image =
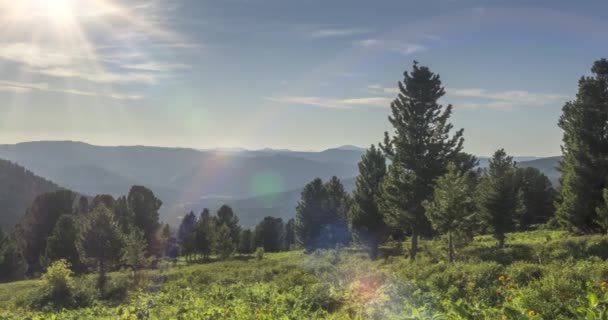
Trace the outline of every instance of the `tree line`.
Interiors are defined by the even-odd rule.
[[[178,230],[177,239],[181,255],[189,262],[197,259],[205,261],[209,259],[211,255],[215,255],[220,259],[227,259],[236,253],[241,254],[250,254],[260,247],[266,252],[278,252],[294,249],[295,242],[295,220],[291,219],[285,224],[282,219],[269,216],[264,218],[254,229],[244,229],[239,224],[239,220],[230,206],[224,205],[219,208],[216,215],[212,216],[209,209],[204,209],[199,216],[191,212],[183,218]]]
[[[162,204],[152,191],[142,186],[133,186],[127,195],[116,199],[109,195],[99,195],[92,198],[85,197],[68,190],[61,190],[37,196],[10,235],[0,233],[0,281],[6,281],[39,274],[54,262],[60,260],[65,260],[75,272],[81,273],[89,271],[99,272],[97,287],[103,290],[107,272],[123,266],[136,270],[153,263],[165,255],[171,235],[169,226],[159,222],[159,210]]]

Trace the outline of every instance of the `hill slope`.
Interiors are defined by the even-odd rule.
[[[18,165],[8,161],[0,160],[0,229],[7,230],[11,229],[17,222],[34,199],[38,195],[60,189],[60,187],[52,182],[40,177]]]

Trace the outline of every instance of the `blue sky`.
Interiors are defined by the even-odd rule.
[[[502,147],[514,155],[550,156],[560,154],[561,130],[556,126],[563,103],[574,97],[579,77],[588,73],[593,61],[608,54],[606,1],[428,0],[430,1],[287,0],[179,0],[149,1],[104,0],[0,0],[0,144],[36,140],[75,140],[104,145],[143,145],[197,147],[287,148],[297,150],[317,150],[347,144],[365,146],[382,140],[383,132],[390,129],[387,116],[399,80],[415,59],[440,74],[448,94],[441,102],[454,104],[453,124],[465,128],[465,151],[485,156]]]

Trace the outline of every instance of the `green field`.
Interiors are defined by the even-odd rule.
[[[496,249],[494,240],[488,236],[476,237],[474,241],[458,251],[459,262],[446,264],[443,240],[423,241],[418,259],[412,264],[399,251],[404,244],[395,243],[383,249],[385,257],[373,262],[355,248],[321,251],[308,255],[298,251],[265,255],[260,262],[252,256],[236,256],[231,261],[188,264],[182,261],[146,272],[144,284],[138,288],[127,284],[131,282],[128,272],[110,274],[110,289],[120,293],[120,287],[127,287],[126,295],[116,294],[110,299],[94,298],[89,307],[58,310],[47,306],[40,310],[33,310],[27,306],[40,291],[41,281],[31,280],[0,285],[0,319],[432,319],[603,319],[605,281],[608,277],[608,236],[589,236],[575,237],[559,231],[535,231],[509,234],[505,249]],[[94,287],[94,276],[87,276],[73,280],[74,291]]]

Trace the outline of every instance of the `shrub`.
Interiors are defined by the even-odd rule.
[[[264,248],[260,247],[258,247],[255,252],[255,258],[258,262],[259,261],[263,260],[265,251],[264,252]]]
[[[72,266],[64,258],[51,264],[48,268],[46,273],[42,275],[41,279],[42,281],[42,287],[43,295],[47,298],[49,303],[52,303],[58,306],[66,306],[70,304],[72,296],[72,288],[73,290],[72,277],[73,273],[70,268]]]

